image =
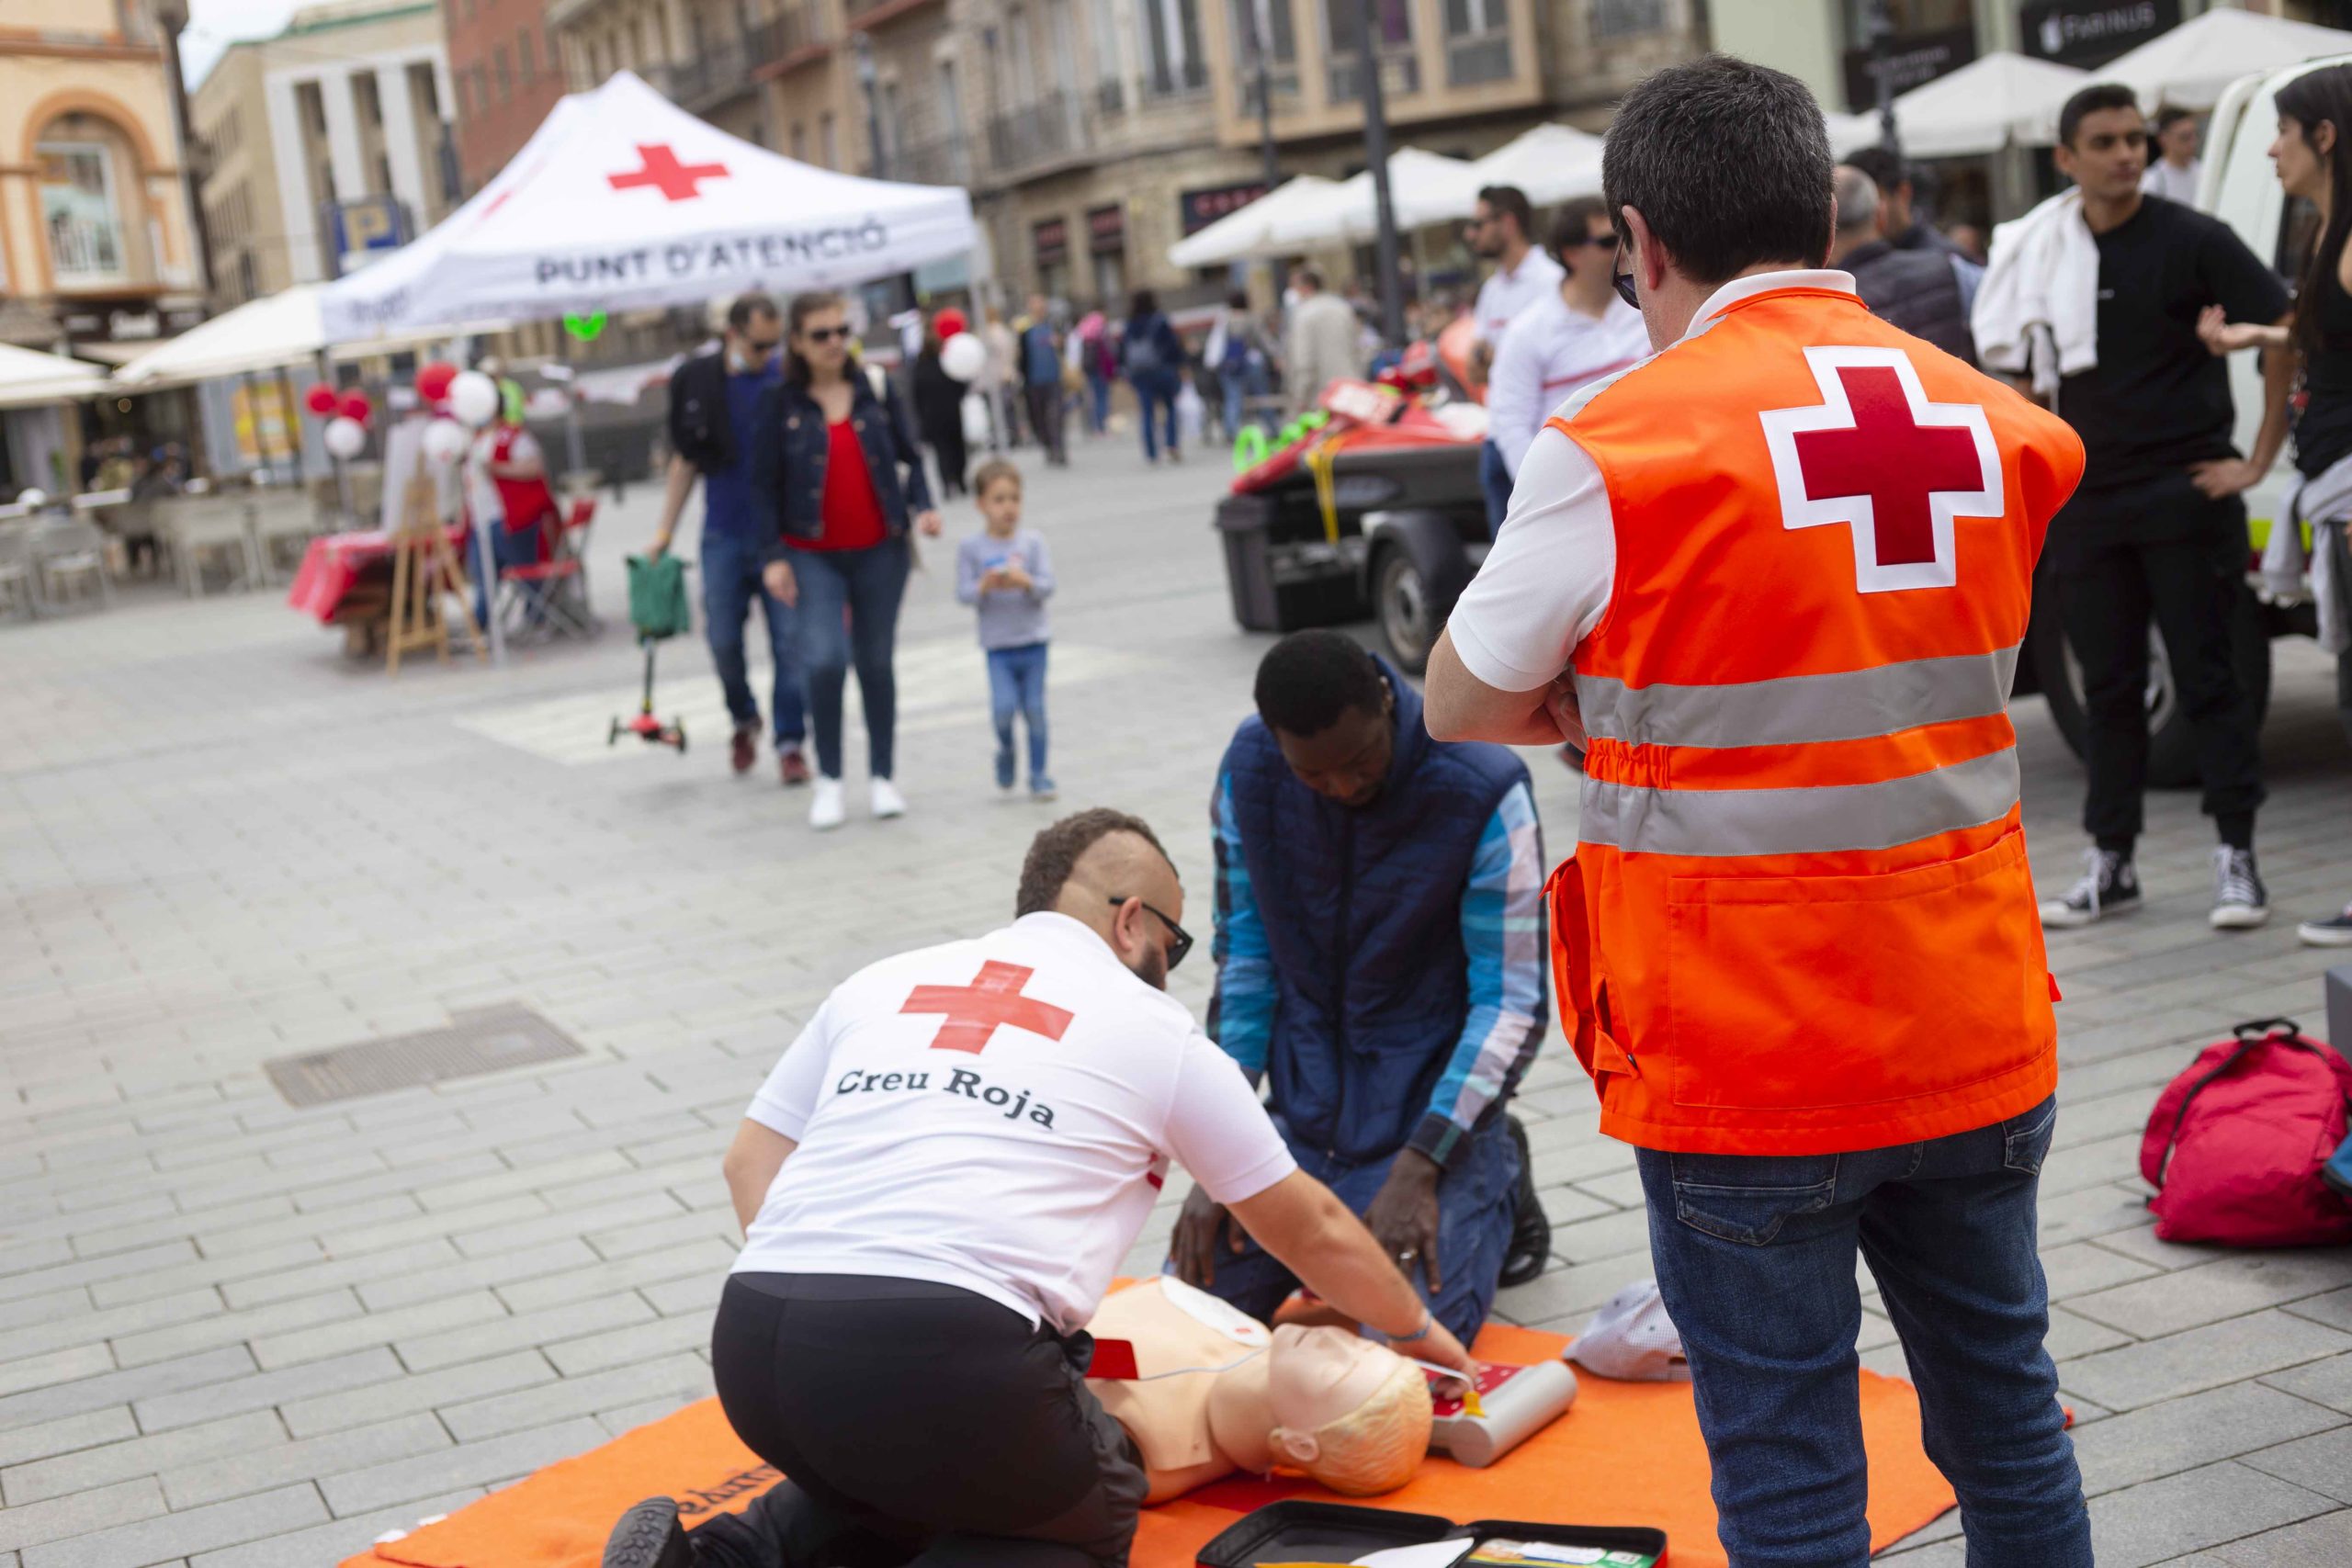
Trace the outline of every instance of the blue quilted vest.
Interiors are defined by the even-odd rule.
[[[1396,744],[1386,787],[1372,806],[1354,810],[1314,794],[1291,773],[1271,731],[1254,716],[1241,725],[1225,758],[1247,869],[1267,935],[1280,990],[1266,1066],[1271,1105],[1297,1147],[1342,1167],[1387,1158],[1404,1146],[1420,1120],[1465,1022],[1468,996],[1459,907],[1481,835],[1506,792],[1530,776],[1516,754],[1496,744],[1436,742],[1426,734],[1420,696],[1394,668],[1381,661],[1396,700]]]

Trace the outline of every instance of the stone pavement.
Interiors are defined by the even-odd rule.
[[[606,718],[632,708],[639,665],[619,621],[591,647],[526,652],[508,670],[347,665],[334,637],[262,595],[187,602],[135,592],[110,615],[0,630],[0,1568],[314,1568],[708,1392],[707,1327],[734,1237],[717,1160],[752,1089],[828,986],[865,959],[1003,919],[1025,840],[1047,810],[992,789],[981,661],[948,588],[952,540],[930,547],[904,621],[901,778],[914,814],[814,839],[769,772],[732,778],[707,656],[693,641],[664,648],[662,711],[687,716],[690,754],[605,746]],[[2233,1020],[2290,1011],[2317,1025],[2321,956],[2294,946],[2291,919],[2352,894],[2346,764],[2324,665],[2307,644],[2281,648],[2264,862],[2282,919],[2267,932],[2222,939],[2204,929],[2207,835],[2188,796],[2159,796],[2142,863],[2154,906],[2132,920],[2060,941],[2064,1106],[2043,1204],[2054,1331],[2107,1568],[2174,1561],[2247,1568],[2352,1562],[2352,1254],[2228,1254],[2155,1242],[2134,1168],[2139,1130],[2158,1087]],[[1190,879],[1195,930],[1208,928],[1207,783],[1265,641],[1234,629],[1208,514],[1217,464],[1151,471],[1115,440],[1034,481],[1030,515],[1053,542],[1062,582],[1051,697],[1062,807],[1115,802],[1158,825]],[[1646,1267],[1640,1195],[1626,1151],[1598,1137],[1589,1090],[1555,1039],[1521,1097],[1555,1233],[1556,1267],[1499,1304],[1510,1319],[1565,1329]],[[584,1059],[307,1110],[289,1109],[260,1071],[266,1058],[445,1024],[458,1010],[512,1002],[533,1007],[587,1047]],[[2072,878],[2080,774],[2035,700],[2018,711],[2041,883]],[[620,615],[618,556],[649,533],[653,491],[640,487],[599,530],[598,602]],[[1574,781],[1535,758],[1553,853],[1574,842]],[[1905,1568],[1962,1562],[1949,1519],[1904,1547]],[[1892,1328],[1871,1315],[1867,1363],[1900,1373]],[[1154,1266],[1178,1191],[1129,1262]],[[1205,1000],[1205,959],[1175,976],[1184,1000]]]

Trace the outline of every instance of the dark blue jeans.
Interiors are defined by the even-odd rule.
[[[2036,1249],[2037,1177],[2054,1132],[2054,1100],[2008,1121],[1933,1141],[1854,1154],[1786,1156],[1707,1156],[1637,1151],[1660,1290],[1690,1362],[1699,1419],[1712,1458],[1719,1536],[1734,1568],[1860,1568],[1870,1553],[1856,1341],[1862,1315],[1854,1266],[1858,1249],[1877,1281],[1920,1395],[1924,1448],[1958,1493],[1971,1568],[2090,1568],[2088,1517],[2046,1339],[2048,1292]]]
[[[537,564],[541,534],[535,528],[515,532],[505,527],[502,520],[493,519],[489,525],[493,563],[500,574],[510,568]],[[527,621],[535,626],[543,620],[545,612],[540,603],[541,590],[538,584],[524,583],[516,585],[527,608]],[[478,624],[487,632],[492,604],[487,583],[476,581],[475,613]],[[468,570],[480,580],[479,543],[469,540],[466,551]]]
[[[749,541],[713,532],[706,525],[698,560],[703,579],[706,633],[731,718],[739,729],[758,727],[760,714],[747,677],[745,630],[752,604],[756,602],[764,619],[774,665],[771,706],[774,736],[779,750],[800,746],[806,732],[803,686],[794,611],[767,592],[761,581],[761,549]]]
[[[1045,702],[1048,644],[1041,642],[1020,647],[988,650],[987,660],[990,688],[992,720],[999,741],[997,770],[1000,782],[1009,787],[1013,775],[1015,716],[1021,716],[1027,729],[1029,771],[1033,786],[1047,778],[1047,723]]]
[[[1477,1135],[1462,1145],[1438,1187],[1440,1213],[1437,1260],[1442,1288],[1432,1296],[1420,1271],[1412,1273],[1414,1284],[1435,1317],[1467,1346],[1490,1311],[1514,1224],[1514,1197],[1521,1162],[1500,1115],[1495,1115]],[[1266,1321],[1299,1285],[1297,1278],[1251,1239],[1238,1255],[1220,1243],[1216,1254],[1214,1280],[1204,1288],[1252,1316]],[[1336,1165],[1318,1149],[1304,1145],[1277,1117],[1277,1123],[1300,1167],[1325,1183],[1359,1217],[1366,1212],[1386,1179],[1394,1156],[1354,1167]]]
[[[854,662],[867,729],[870,776],[890,779],[894,763],[895,682],[893,661],[896,626],[910,571],[911,552],[907,538],[899,537],[865,550],[832,552],[797,550],[789,557],[799,586],[799,648],[820,773],[835,781],[842,776],[843,701],[847,671]]]
[[[1481,446],[1478,478],[1487,510],[1487,518],[1490,540],[1497,537],[1507,515],[1514,482],[1497,446],[1489,440]]]
[[[1088,392],[1086,410],[1091,433],[1098,435],[1104,433],[1107,426],[1112,382],[1110,378],[1090,370],[1085,375]]]
[[[1148,459],[1156,461],[1162,444],[1173,456],[1179,448],[1175,405],[1179,384],[1176,374],[1170,369],[1132,372],[1129,378],[1138,401],[1144,449]],[[1154,413],[1158,410],[1165,431],[1163,439],[1155,428]]]

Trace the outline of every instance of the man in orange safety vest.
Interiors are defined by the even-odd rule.
[[[1563,1021],[1600,1094],[1602,1132],[1636,1145],[1660,1289],[1689,1357],[1726,1551],[1734,1566],[1862,1564],[1871,1548],[1858,1393],[1856,1251],[1871,1267],[1920,1392],[1926,1448],[1958,1491],[1973,1562],[2088,1565],[2088,1518],[2047,1351],[2047,1292],[2035,1248],[2037,1173],[2052,1138],[2056,1065],[2051,986],[2020,826],[2018,766],[2006,704],[2046,525],[2080,480],[2084,448],[2065,424],[1958,360],[1870,315],[1845,273],[1822,269],[1835,226],[1822,110],[1798,81],[1748,62],[1713,56],[1659,72],[1627,97],[1611,126],[1602,171],[1628,295],[1645,314],[1654,354],[1562,404],[1522,462],[1506,525],[1431,660],[1426,721],[1438,737],[1585,746],[1579,848],[1552,880],[1555,964]]]

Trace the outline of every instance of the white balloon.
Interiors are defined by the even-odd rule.
[[[49,498],[46,492],[37,488],[28,488],[20,492],[17,503],[36,510],[47,505]]]
[[[489,376],[478,371],[466,371],[456,377],[450,387],[447,400],[451,412],[466,425],[478,428],[491,423],[498,412],[500,399],[497,384]]]
[[[356,420],[339,416],[328,422],[322,433],[323,442],[329,453],[338,458],[348,459],[356,457],[364,450],[366,444],[366,429]]]
[[[464,428],[452,420],[436,418],[427,425],[421,437],[422,448],[426,460],[437,468],[445,468],[458,460],[465,453],[469,437]]]
[[[980,375],[986,365],[987,351],[981,341],[973,333],[966,332],[955,334],[944,344],[941,353],[941,365],[946,375],[958,382],[970,383]]]

